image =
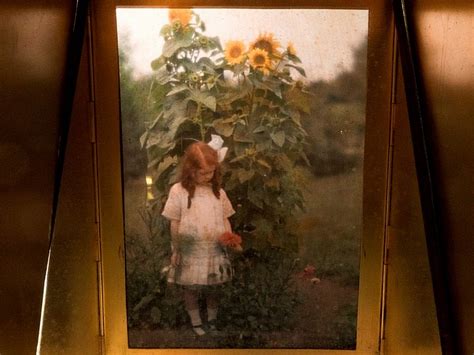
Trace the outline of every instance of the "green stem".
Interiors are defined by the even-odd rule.
[[[203,124],[203,120],[201,114],[201,107],[202,107],[201,103],[198,103],[195,116],[195,121],[198,122],[200,128],[201,140],[204,141],[205,135],[205,129]]]
[[[248,119],[251,116],[254,110],[254,106],[255,90],[255,86],[253,86],[250,99],[250,106]],[[246,120],[246,121],[248,125],[248,120]]]

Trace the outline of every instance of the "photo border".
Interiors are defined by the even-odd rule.
[[[394,33],[390,0],[360,0],[308,1],[304,0],[290,1],[264,1],[258,4],[254,1],[191,1],[187,0],[169,1],[135,1],[93,0],[91,6],[92,57],[94,104],[96,122],[99,216],[101,247],[101,284],[100,327],[103,337],[104,354],[208,354],[226,352],[247,354],[250,349],[128,349],[126,306],[124,234],[120,118],[119,75],[117,32],[115,13],[116,7],[204,7],[271,8],[362,9],[369,10],[367,65],[367,95],[363,182],[363,229],[360,246],[360,280],[359,287],[356,350],[306,349],[252,349],[251,352],[289,352],[320,354],[378,354],[382,345],[383,333],[383,290],[384,286],[383,261],[387,211],[389,151],[393,71]]]

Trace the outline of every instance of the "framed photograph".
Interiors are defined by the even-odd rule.
[[[136,353],[188,349],[306,349],[336,352],[377,353],[383,341],[382,315],[383,245],[385,226],[386,173],[389,142],[392,36],[387,6],[373,1],[308,3],[255,5],[249,4],[202,3],[106,2],[94,4],[93,43],[102,253],[103,299],[102,316],[106,352]]]

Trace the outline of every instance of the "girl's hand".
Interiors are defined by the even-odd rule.
[[[171,257],[171,265],[174,267],[178,266],[180,262],[180,255],[178,253],[174,252],[173,253]]]

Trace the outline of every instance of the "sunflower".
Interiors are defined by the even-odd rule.
[[[255,69],[261,70],[264,74],[268,74],[269,73],[269,69],[271,65],[271,61],[269,57],[267,52],[262,49],[256,48],[252,50],[251,50],[248,55],[250,65]]]
[[[265,51],[271,56],[278,56],[279,54],[278,50],[280,46],[280,43],[275,39],[273,34],[271,33],[264,33],[259,35],[255,41],[250,45],[250,50],[256,49],[260,49]]]
[[[199,75],[196,73],[192,73],[189,75],[189,79],[194,82],[198,82],[199,80]]]
[[[199,41],[200,45],[204,46],[205,48],[209,43],[209,41],[207,37],[201,36],[200,38],[199,36]]]
[[[186,27],[189,23],[192,15],[192,13],[191,9],[183,9],[176,8],[172,9],[169,9],[168,15],[169,21],[172,24],[177,21],[181,24],[182,27]]]
[[[292,56],[296,56],[296,51],[292,42],[289,42],[287,46],[287,53]]]
[[[225,53],[225,57],[228,63],[232,65],[241,63],[243,60],[245,56],[244,54],[245,50],[245,46],[243,42],[235,40],[236,41],[228,41],[226,44]]]

